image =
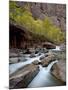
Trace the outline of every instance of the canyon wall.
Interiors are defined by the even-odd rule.
[[[27,3],[25,2],[17,2],[17,4],[21,7],[22,7],[26,4],[28,4],[29,10],[30,10],[32,14],[35,19],[37,18],[42,19],[46,18],[47,16],[50,17],[50,18],[55,25],[61,28],[62,31],[65,31],[66,29],[66,5],[64,4],[58,4],[44,3],[38,3],[30,2],[32,3],[28,2]]]

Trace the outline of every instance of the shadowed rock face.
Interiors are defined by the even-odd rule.
[[[10,41],[9,45],[10,43],[10,48],[27,48],[27,46],[30,46],[28,45],[30,40],[31,40],[32,37],[31,37],[29,32],[22,26],[22,27],[18,25],[14,25],[16,24],[10,22],[10,27],[9,25],[10,30],[9,35]],[[27,37],[26,38],[26,36],[27,36]]]
[[[43,47],[46,47],[48,49],[55,49],[57,47],[53,44],[48,42],[45,42],[43,45]]]
[[[9,82],[10,89],[13,89],[18,88],[16,89],[21,88],[26,88],[28,85],[32,80],[38,73],[39,71],[39,67],[37,65],[31,64],[29,65],[27,65],[23,68],[21,68],[17,71],[11,75],[10,76],[9,80],[10,78],[10,84]]]

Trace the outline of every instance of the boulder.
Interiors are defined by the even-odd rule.
[[[12,64],[20,62],[23,62],[27,61],[27,58],[23,57],[25,56],[21,56],[19,57],[15,57],[9,58],[9,63]]]
[[[31,53],[29,49],[25,49],[27,50],[24,50],[23,54],[31,54]]]
[[[30,58],[36,57],[35,54],[36,53],[32,53],[30,56]]]
[[[55,60],[55,56],[52,54],[50,55],[49,55],[43,59],[42,58],[41,63],[43,67],[47,67],[49,63]]]
[[[55,49],[57,47],[55,45],[49,42],[45,42],[44,44],[43,42],[43,47],[45,47],[47,49]]]
[[[35,52],[35,48],[28,48],[31,53]]]
[[[9,55],[10,59],[12,57],[18,57],[18,54],[13,52],[12,54],[11,51]]]
[[[9,62],[10,64],[17,63],[20,61],[18,57],[11,57],[13,58],[9,58]]]
[[[41,55],[40,60],[42,60],[46,57],[44,56],[42,56]]]
[[[41,49],[41,47],[37,47],[35,50],[35,54],[39,53]]]
[[[59,62],[53,65],[51,73],[53,74],[51,75],[53,75],[58,79],[65,83],[66,81],[66,66],[65,61],[61,60],[59,60]]]
[[[31,62],[35,65],[38,65],[42,63],[37,60],[33,61],[35,62]]]
[[[39,67],[38,66],[33,64],[30,64],[25,66],[23,67],[25,68],[21,68],[14,73],[9,76],[9,81],[10,79],[9,84],[9,88],[12,89],[26,88],[28,85],[32,80],[38,73],[39,71]]]
[[[43,52],[46,53],[48,53],[48,50],[45,48],[43,48]]]

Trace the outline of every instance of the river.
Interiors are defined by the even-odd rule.
[[[31,82],[28,86],[28,88],[41,87],[54,86],[61,85],[60,81],[58,81],[55,77],[51,75],[50,71],[53,65],[59,61],[57,60],[52,62],[46,67],[41,67],[43,66],[39,65],[40,71],[39,72]],[[14,73],[14,72],[20,68],[26,66],[24,65],[31,64],[33,61],[38,60],[40,62],[41,62],[40,57],[42,57],[46,55],[43,53],[40,54],[42,55],[36,55],[36,57],[30,58],[29,55],[27,57],[26,55],[27,61],[14,64],[12,64],[9,66],[10,74]],[[57,45],[56,49],[54,49],[52,50],[60,51],[60,49]]]
[[[38,60],[40,62],[39,60],[41,56],[42,57],[46,54],[42,53],[40,54],[42,55],[31,58],[28,56],[27,58],[27,55],[25,59],[27,59],[27,61],[23,62],[21,62],[9,65],[9,73],[12,74],[13,73],[20,68],[26,66],[24,65],[31,64],[33,61]],[[23,57],[22,56],[22,58],[23,58]]]
[[[40,70],[38,74],[37,75],[28,86],[28,88],[42,87],[53,86],[61,85],[61,84],[56,78],[51,75],[50,70],[52,68],[53,64],[57,63],[59,61],[55,60],[57,61],[54,61],[47,66],[49,67],[42,67],[41,65],[39,66]]]

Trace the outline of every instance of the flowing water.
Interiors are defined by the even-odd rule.
[[[50,49],[56,51],[60,51],[60,46],[56,46],[56,48],[54,49]]]
[[[39,56],[31,58],[29,57],[25,58],[27,59],[27,61],[18,63],[12,64],[9,66],[9,73],[12,74],[13,73],[20,68],[26,66],[24,65],[31,64],[33,61],[38,60],[40,63],[40,59],[39,61],[40,57],[43,57],[44,55],[44,53],[43,53]]]
[[[28,86],[28,88],[42,87],[52,86],[56,86],[61,84],[56,78],[51,75],[50,70],[52,68],[53,64],[57,63],[59,61],[55,60],[57,61],[54,61],[47,66],[49,67],[43,67],[40,65],[39,64],[40,71],[39,72],[36,76],[31,82]]]
[[[28,88],[41,87],[54,86],[61,85],[60,81],[58,81],[55,77],[51,75],[50,71],[53,65],[59,61],[57,60],[52,62],[46,67],[41,67],[43,66],[39,65],[40,71],[39,72],[31,82],[28,86]],[[33,61],[38,60],[40,62],[41,62],[40,57],[42,57],[46,55],[44,53],[40,53],[42,54],[38,56],[38,54],[36,57],[30,58],[28,54],[28,56],[26,56],[27,61],[23,62],[23,61],[19,63],[13,64],[12,64],[9,66],[10,74],[14,73],[14,72],[20,68],[26,66],[24,65],[31,64]],[[53,50],[60,51],[60,47],[58,46],[56,46],[56,49],[51,49]]]

